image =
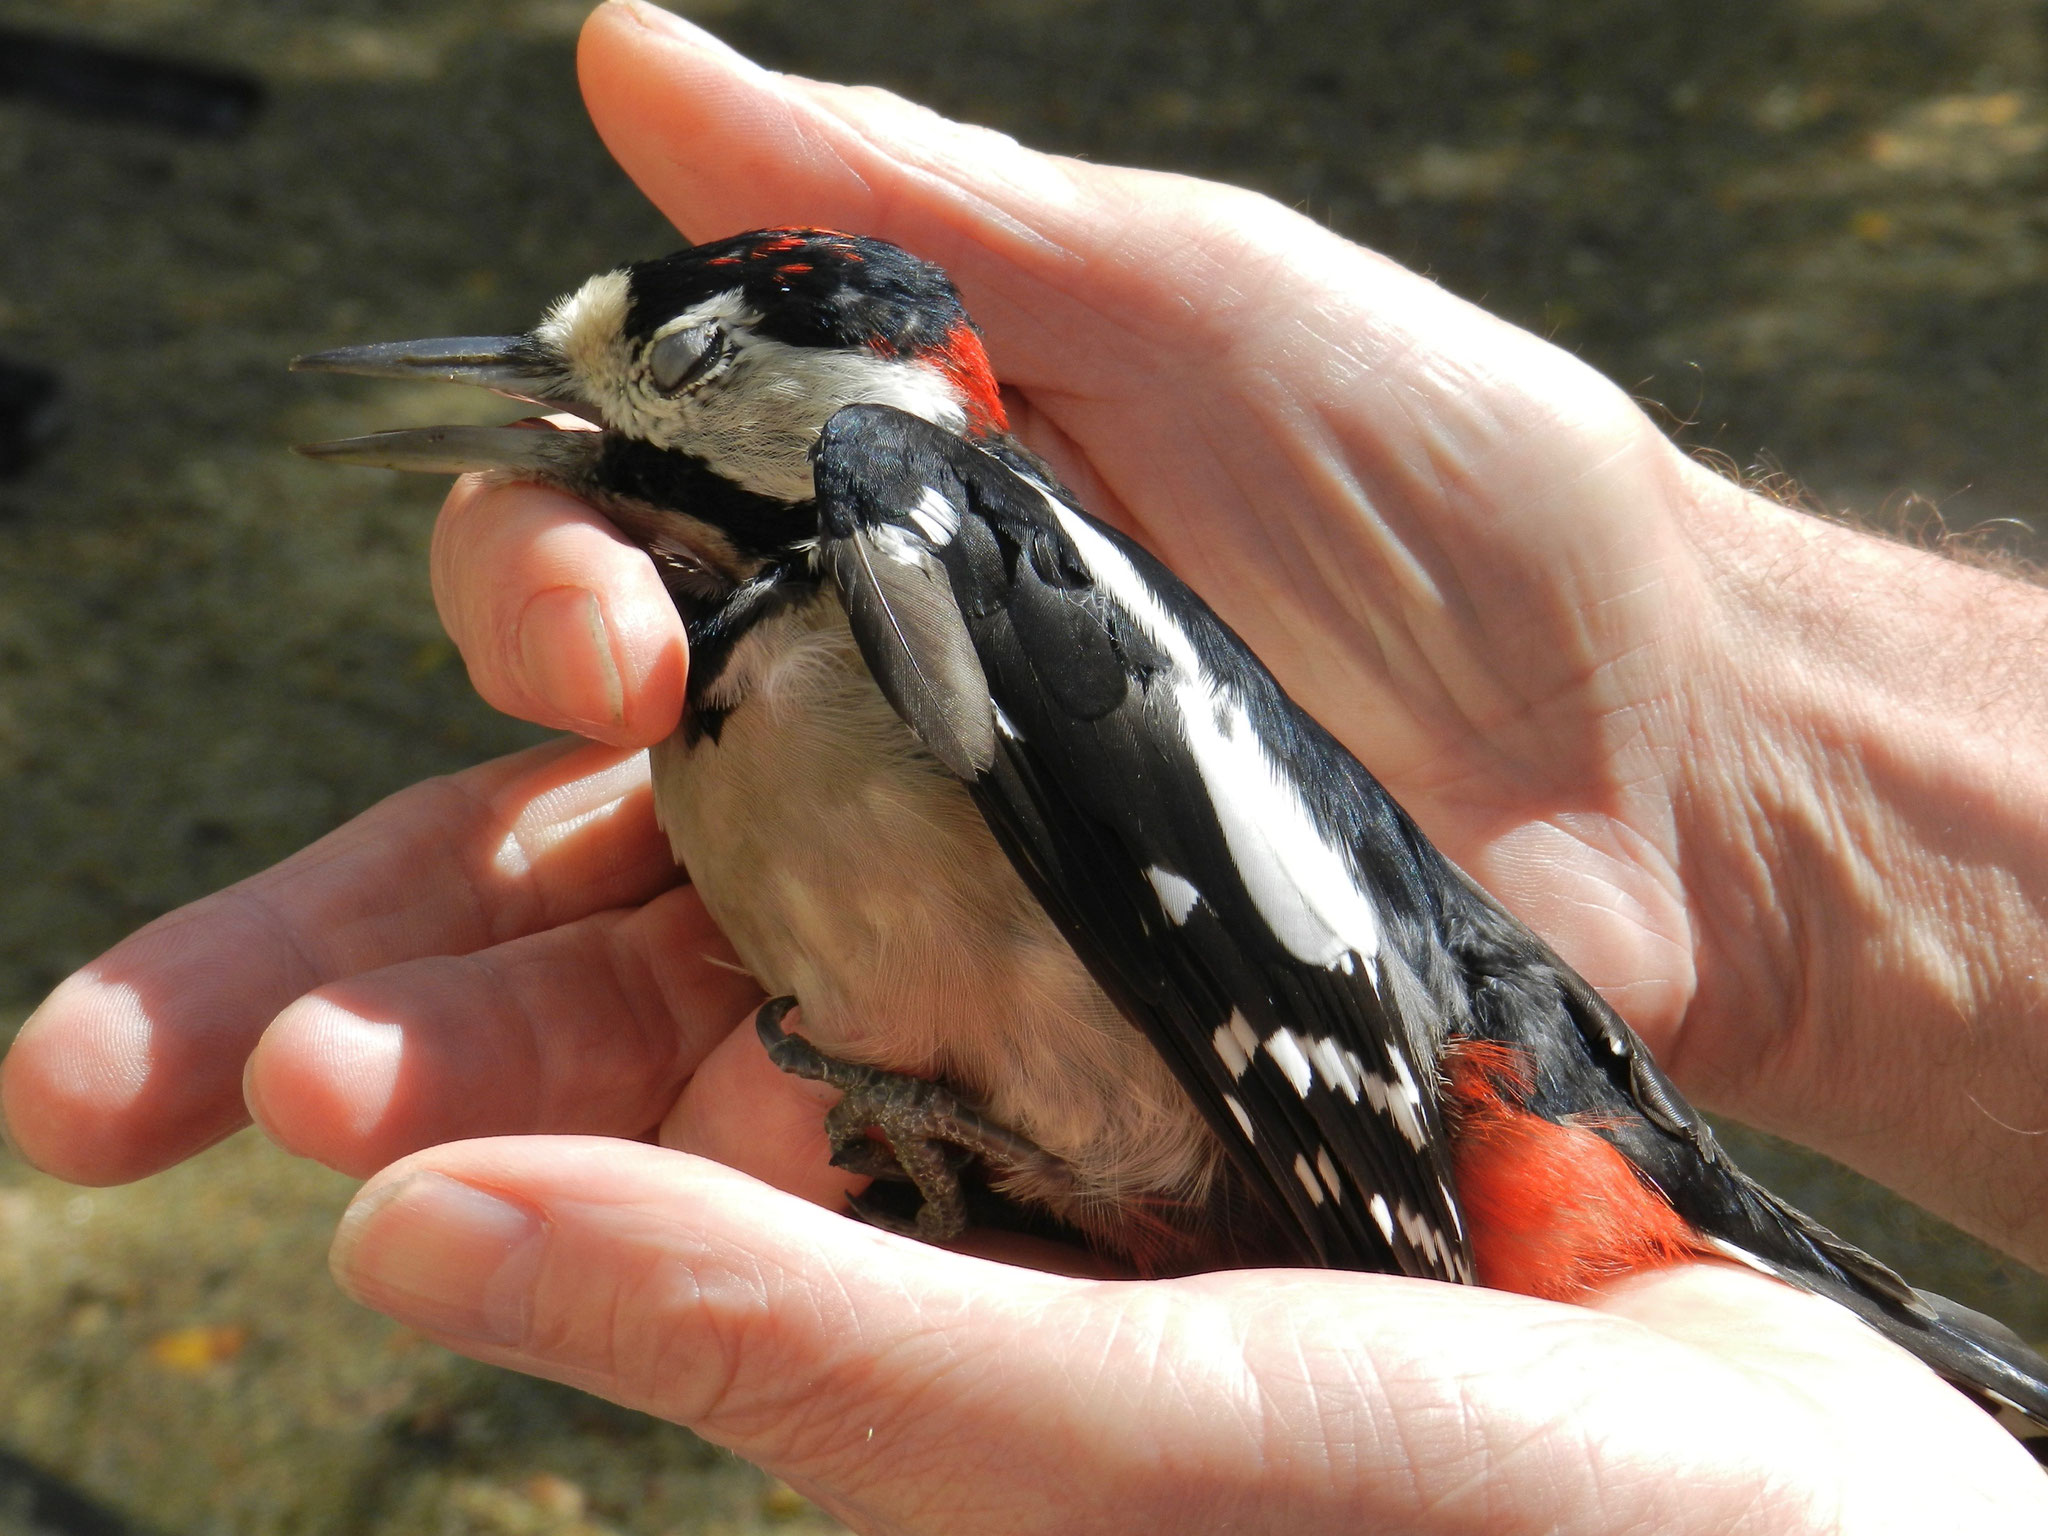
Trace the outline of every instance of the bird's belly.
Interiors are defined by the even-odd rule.
[[[1162,1060],[1103,994],[1004,855],[962,784],[923,750],[873,684],[836,603],[827,601],[762,625],[776,629],[740,659],[742,695],[715,740],[675,735],[652,752],[657,811],[677,856],[743,961],[769,992],[798,998],[801,1032],[833,1056],[945,1081],[1023,1135],[1075,1165],[1089,1203],[1150,1197],[1199,1206],[1217,1163],[1216,1144]]]

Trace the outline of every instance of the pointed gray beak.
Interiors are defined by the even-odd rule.
[[[520,478],[565,485],[579,480],[600,454],[605,434],[597,431],[559,430],[540,425],[495,427],[462,425],[395,430],[332,441],[293,445],[293,452],[319,461],[436,474],[456,474],[494,471]]]
[[[480,336],[379,343],[341,348],[294,358],[290,370],[475,386],[554,412],[571,413],[602,429],[603,419],[586,403],[563,395],[561,370],[540,346],[527,336]],[[588,467],[599,451],[603,433],[521,427],[434,426],[296,446],[294,452],[323,461],[432,473],[488,471],[559,482]]]
[[[427,382],[447,382],[479,387],[522,401],[595,419],[587,405],[559,393],[560,369],[526,336],[481,336],[380,343],[334,349],[291,359],[289,370]]]

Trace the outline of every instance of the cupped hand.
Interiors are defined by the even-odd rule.
[[[858,1226],[705,1161],[616,1142],[520,1137],[442,1147],[384,1172],[357,1199],[335,1248],[336,1275],[358,1298],[477,1358],[550,1377],[680,1422],[781,1474],[863,1532],[1072,1536],[1112,1532],[1590,1536],[1629,1531],[1725,1536],[2037,1529],[2048,1514],[2048,1485],[2029,1458],[1979,1411],[1837,1308],[1733,1267],[1699,1267],[1638,1277],[1582,1309],[1392,1277],[1248,1271],[1157,1283],[1069,1279],[944,1252]]]

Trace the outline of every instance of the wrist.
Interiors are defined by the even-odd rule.
[[[2048,675],[2037,662],[2048,645],[2048,591],[1790,511],[1720,482],[1702,487],[1693,532],[1712,591],[1692,719],[1695,750],[1682,773],[1680,844],[1702,961],[1693,1018],[1716,1020],[1712,1030],[1686,1029],[1683,1069],[1709,1102],[1840,1158],[2023,1257],[2048,1258],[2048,1144],[2017,1132],[2048,1120],[2048,850]]]

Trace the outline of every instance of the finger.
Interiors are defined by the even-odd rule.
[[[2043,1509],[2037,1470],[2001,1433],[1923,1371],[1914,1376],[1854,1320],[1823,1321],[1795,1294],[1746,1272],[1645,1278],[1631,1305],[1650,1316],[1661,1284],[1708,1303],[1725,1328],[1803,1338],[1796,1374],[1802,1389],[1637,1323],[1504,1295],[1382,1277],[1247,1272],[1179,1282],[1101,1284],[1058,1279],[925,1248],[862,1228],[710,1163],[631,1144],[527,1139],[441,1147],[379,1177],[357,1199],[334,1246],[335,1274],[356,1297],[476,1357],[545,1375],[681,1422],[784,1475],[863,1529],[975,1532],[1477,1530],[1797,1530],[1836,1510],[1894,1529],[1901,1511],[1926,1514],[1938,1529],[1958,1497],[2005,1511]]]
[[[660,1145],[710,1159],[831,1211],[845,1212],[848,1196],[864,1190],[871,1180],[832,1166],[825,1112],[840,1098],[837,1091],[783,1072],[771,1062],[753,1026],[754,1011],[750,1008],[736,1029],[721,1039],[694,1073],[656,1136]],[[1062,1274],[1103,1278],[1127,1278],[1129,1268],[1072,1244],[995,1228],[971,1227],[947,1246],[956,1251]],[[801,1032],[801,1012],[791,1015],[790,1025]]]
[[[656,1138],[663,1146],[717,1161],[787,1192],[833,1210],[844,1210],[846,1196],[863,1188],[868,1180],[833,1167],[824,1114],[839,1098],[837,1091],[781,1071],[769,1058],[753,1025],[751,1008],[702,1061],[663,1122]],[[801,1030],[801,1013],[791,1015],[790,1026]]]
[[[696,239],[769,224],[814,224],[879,234],[942,264],[967,291],[971,309],[997,342],[1006,375],[1026,385],[1077,389],[1083,380],[1157,370],[1161,345],[1197,356],[1227,328],[1209,301],[1218,285],[1236,287],[1222,264],[1204,258],[1175,213],[1183,208],[1209,227],[1226,207],[1297,236],[1353,249],[1267,200],[1155,174],[1094,166],[1034,152],[995,132],[953,123],[883,92],[824,85],[766,72],[683,19],[651,6],[620,0],[595,11],[583,31],[578,63],[587,105],[605,144],[651,200]],[[1082,356],[1071,347],[1078,326],[1109,349]],[[1146,218],[1132,218],[1133,187],[1143,184]]]
[[[423,955],[467,953],[598,911],[645,901],[676,879],[668,849],[654,825],[644,758],[586,744],[553,743],[398,793],[280,865],[153,922],[62,983],[30,1018],[0,1068],[0,1113],[22,1154],[44,1170],[80,1183],[111,1183],[143,1176],[202,1149],[247,1122],[240,1088],[244,1062],[263,1030],[288,1003],[321,984]]]
[[[591,509],[564,494],[529,484],[497,484],[465,476],[450,494],[437,524],[432,549],[433,586],[444,624],[467,661],[471,678],[484,699],[506,713],[618,745],[646,746],[670,734],[680,714],[686,670],[684,635],[678,614],[646,555]]]
[[[694,888],[684,886],[635,909],[601,913],[467,955],[426,958],[351,977],[320,988],[286,1007],[256,1045],[245,1076],[245,1099],[259,1126],[285,1148],[361,1178],[419,1148],[471,1136],[559,1132],[644,1136],[669,1112],[681,1088],[760,991],[735,961]],[[810,1122],[822,1138],[822,1111],[811,1103]]]

